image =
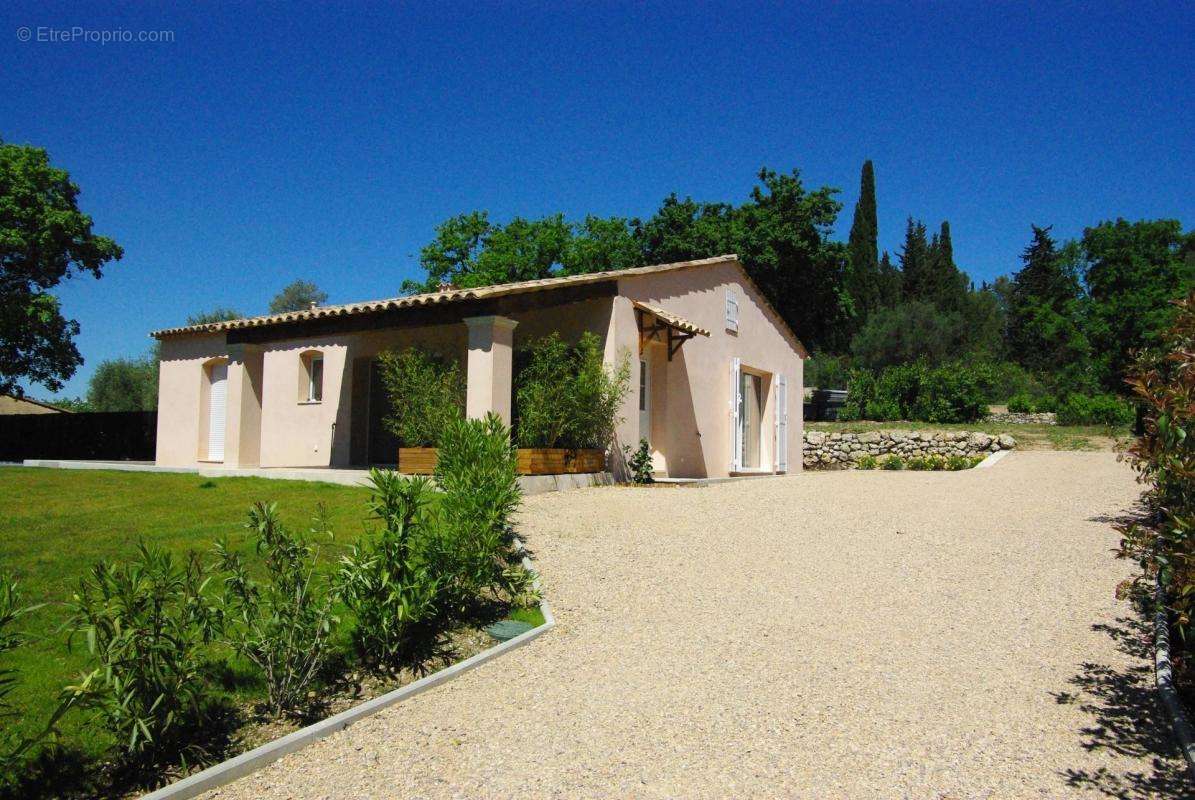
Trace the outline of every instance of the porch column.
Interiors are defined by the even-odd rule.
[[[238,344],[229,346],[228,357],[226,408],[226,426],[224,464],[228,466],[260,466],[261,398],[263,355],[260,346]]]
[[[511,422],[512,400],[512,366],[513,332],[518,322],[509,318],[500,316],[482,316],[463,319],[468,328],[467,383],[466,414],[469,418],[481,418],[491,411],[496,413],[508,427]]]

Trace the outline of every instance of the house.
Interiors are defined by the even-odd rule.
[[[649,441],[657,471],[672,477],[709,477],[800,470],[804,348],[749,277],[735,255],[702,260],[433,293],[154,331],[161,344],[157,465],[194,467],[217,462],[230,467],[345,467],[395,463],[397,445],[381,424],[388,405],[377,373],[376,356],[384,350],[417,346],[460,361],[467,376],[466,414],[477,417],[493,411],[509,423],[512,405],[512,349],[554,331],[572,341],[588,330],[602,337],[607,364],[629,356],[632,379],[616,433],[617,447]]]
[[[24,397],[17,397],[7,394],[0,394],[0,415],[49,414],[73,413],[52,405]]]

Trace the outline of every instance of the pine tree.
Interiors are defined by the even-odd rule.
[[[879,307],[884,308],[893,306],[900,302],[902,291],[902,272],[892,263],[888,252],[884,251],[879,263],[877,284],[878,292]]]
[[[930,260],[930,252],[924,224],[909,217],[907,223],[904,247],[899,255],[901,265],[903,298],[907,300],[922,300],[932,303],[935,295]]]
[[[856,204],[848,242],[848,270],[846,278],[846,289],[853,302],[858,322],[862,324],[868,314],[880,305],[877,208],[875,194],[875,181],[873,163],[868,159],[862,166],[859,198]]]
[[[1065,258],[1050,235],[1050,229],[1032,226],[1033,239],[1022,255],[1023,267],[1013,277],[1008,300],[1007,336],[1010,353],[1025,367],[1057,375],[1067,372],[1069,380],[1077,380],[1086,365],[1090,349],[1082,329],[1080,313],[1081,289],[1072,260]]]

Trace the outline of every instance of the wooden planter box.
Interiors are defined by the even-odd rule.
[[[435,470],[438,457],[438,449],[431,447],[416,447],[412,448],[400,447],[398,451],[398,471],[407,474],[432,474]]]
[[[517,470],[520,474],[531,475],[589,473],[605,471],[605,455],[603,451],[594,449],[585,449],[573,450],[562,448],[518,448],[517,453]]]
[[[605,468],[605,454],[602,450],[588,449],[573,450],[562,448],[518,448],[517,453],[517,473],[525,475],[567,474],[603,472]],[[435,471],[438,455],[438,448],[419,447],[415,448],[398,448],[398,471],[408,474],[430,474]]]

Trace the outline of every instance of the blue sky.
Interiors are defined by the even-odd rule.
[[[1195,95],[1189,58],[1195,35],[1195,4],[843,3],[831,5],[512,3],[309,6],[272,4],[153,4],[19,2],[0,9],[0,138],[45,147],[82,187],[81,205],[127,253],[99,280],[78,277],[60,287],[65,310],[83,325],[78,344],[87,362],[63,393],[83,394],[91,371],[102,359],[145,352],[148,330],[180,323],[189,313],[222,304],[258,314],[277,290],[297,276],[316,281],[338,302],[394,295],[403,279],[418,273],[417,253],[443,218],[470,209],[487,209],[498,219],[549,213],[649,216],[668,193],[736,202],[747,196],[759,167],[799,168],[807,185],[843,188],[839,235],[845,239],[864,158],[876,165],[881,247],[898,250],[906,216],[951,221],[957,262],[979,281],[1015,269],[1031,223],[1052,225],[1065,238],[1105,218],[1175,217],[1195,228]],[[38,28],[173,30],[173,43],[40,42]]]

